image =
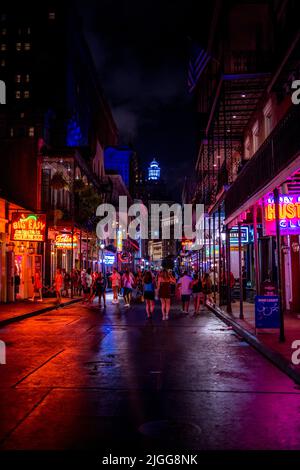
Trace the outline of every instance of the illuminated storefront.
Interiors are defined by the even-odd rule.
[[[33,280],[36,270],[40,271],[42,278],[44,273],[44,252],[46,233],[46,215],[32,213],[14,204],[7,202],[7,208],[8,218],[6,221],[8,229],[1,239],[6,242],[2,244],[1,263],[1,301],[6,302],[12,302],[16,300],[26,299],[32,296],[33,292]]]
[[[70,273],[73,268],[79,268],[80,262],[80,234],[76,232],[73,233],[66,228],[63,232],[53,229],[49,230],[48,236],[50,253],[50,268],[51,272],[50,274],[52,283],[55,275],[56,269],[59,268],[65,270]]]

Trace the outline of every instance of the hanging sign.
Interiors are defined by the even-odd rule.
[[[122,252],[123,244],[123,239],[122,230],[120,229],[118,230],[117,231],[117,252]]]
[[[12,213],[11,230],[11,241],[22,241],[41,242],[45,242],[46,220],[46,214],[32,214],[16,213]]]
[[[300,235],[300,195],[280,195],[279,198],[279,219],[280,231],[282,235],[293,235],[291,234]],[[271,197],[267,199],[264,209],[264,223],[265,235],[270,236],[276,236],[276,218],[274,198]]]
[[[238,226],[235,226],[230,229],[230,245],[238,245],[239,239],[239,230]],[[249,241],[249,227],[247,226],[241,226],[241,244],[247,244]]]
[[[131,263],[132,259],[132,257],[131,253],[123,252],[118,254],[118,258],[121,263]]]
[[[72,235],[70,234],[57,234],[55,240],[55,247],[58,249],[69,249],[76,248],[78,244],[78,239],[77,235],[74,234],[73,237],[73,245],[72,242]]]

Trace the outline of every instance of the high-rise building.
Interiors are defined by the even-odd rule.
[[[160,178],[160,167],[158,163],[154,158],[150,164],[148,168],[148,180],[151,181],[158,181]]]

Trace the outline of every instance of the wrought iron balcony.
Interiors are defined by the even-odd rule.
[[[225,206],[226,218],[234,212],[252,196],[266,185],[300,154],[300,134],[299,130],[300,118],[300,105],[298,106],[292,106],[283,119],[279,122],[270,135],[254,155],[242,169],[237,178],[229,189],[225,201]]]

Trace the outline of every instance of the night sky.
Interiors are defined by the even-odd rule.
[[[85,34],[92,51],[93,56],[105,94],[109,102],[120,133],[120,144],[132,143],[138,153],[145,170],[154,156],[161,163],[162,175],[170,187],[174,198],[180,199],[184,174],[193,175],[196,157],[194,112],[193,99],[187,92],[187,69],[189,57],[189,38],[204,36],[202,19],[205,19],[205,12],[200,16],[195,7],[195,1],[163,0],[146,1],[78,0],[79,9],[82,15]]]

